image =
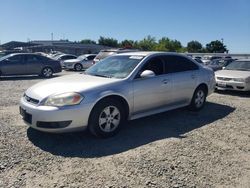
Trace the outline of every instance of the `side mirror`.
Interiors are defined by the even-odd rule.
[[[143,71],[140,75],[141,78],[148,78],[156,76],[154,75],[156,74],[152,71],[150,70],[147,70]]]

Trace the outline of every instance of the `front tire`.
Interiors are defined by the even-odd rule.
[[[105,138],[113,136],[119,131],[125,119],[125,113],[120,102],[116,100],[112,99],[105,99],[96,104],[96,105],[92,111],[90,116],[88,128],[92,134],[98,137]]]
[[[204,107],[206,100],[207,92],[205,87],[203,86],[199,86],[195,91],[193,95],[193,97],[191,103],[189,107],[190,107],[190,110],[194,111],[198,111],[202,109]]]
[[[83,67],[82,66],[81,64],[77,63],[76,65],[75,63],[74,70],[77,71],[81,71]]]
[[[53,72],[52,68],[48,67],[44,67],[46,68],[43,68],[41,73],[42,77],[47,78],[49,78],[53,76]]]

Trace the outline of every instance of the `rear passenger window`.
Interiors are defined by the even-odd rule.
[[[40,60],[37,56],[31,55],[27,55],[26,58],[27,56],[27,61],[30,62],[34,62],[35,61],[36,62]]]
[[[96,57],[94,56],[88,56],[87,58],[88,60],[92,60]]]
[[[198,67],[195,63],[188,59],[184,57],[180,56],[168,55],[170,56],[164,56],[165,68],[166,73],[182,72],[184,71],[197,70],[198,68]]]

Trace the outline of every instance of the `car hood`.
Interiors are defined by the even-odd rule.
[[[245,71],[229,70],[221,70],[216,72],[215,71],[215,75],[219,77],[223,77],[234,78],[246,78],[250,76],[250,71]]]
[[[71,92],[78,92],[80,93],[87,90],[96,88],[97,87],[103,86],[120,81],[120,79],[110,78],[106,78],[88,75],[80,74],[74,74],[72,75],[64,76],[44,81],[41,82],[34,85],[28,89],[25,93],[30,97],[39,100],[41,100],[51,95],[62,93]]]
[[[77,63],[81,61],[82,60],[76,59],[70,59],[68,60],[64,60],[64,63]]]

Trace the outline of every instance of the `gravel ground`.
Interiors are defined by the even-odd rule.
[[[39,132],[27,127],[22,121],[18,111],[19,100],[25,90],[32,85],[42,80],[36,77],[20,77],[18,78],[3,78],[0,82],[0,187],[105,187],[245,187],[250,187],[250,93],[225,92],[215,93],[208,97],[208,102],[205,108],[199,112],[191,112],[185,109],[180,109],[129,122],[116,137],[105,139],[98,139],[85,132],[62,134],[57,135]]]

